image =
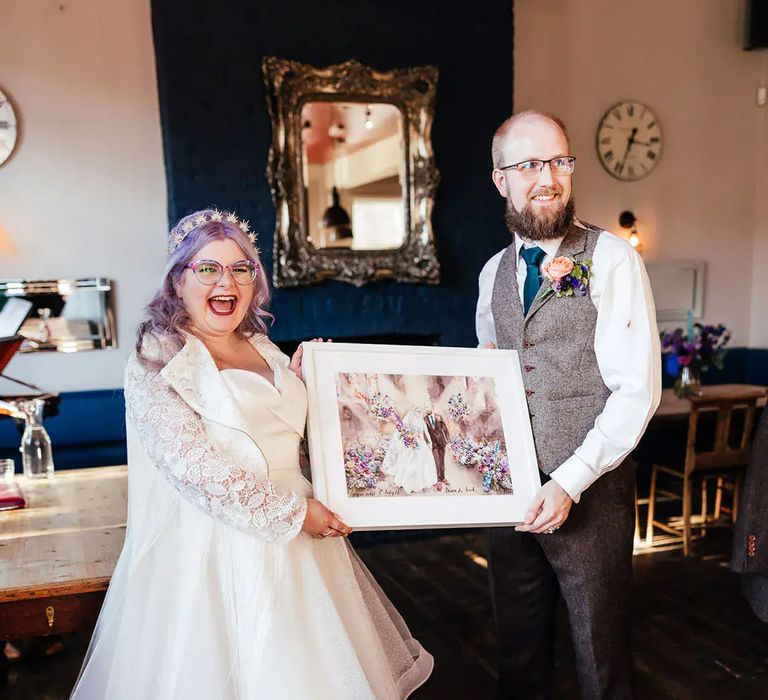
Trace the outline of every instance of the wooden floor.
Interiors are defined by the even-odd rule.
[[[714,699],[768,698],[768,627],[753,616],[739,592],[739,578],[726,569],[730,536],[723,530],[697,545],[693,556],[685,560],[677,550],[635,556],[634,626],[633,635],[637,698]],[[413,696],[414,700],[491,699],[494,695],[495,673],[494,631],[489,602],[485,561],[486,535],[479,532],[462,532],[431,537],[374,541],[364,535],[356,541],[359,553],[406,620],[414,634],[436,658],[436,669],[430,681]],[[11,663],[8,685],[0,688],[0,698],[7,700],[60,700],[68,697],[88,641],[84,635],[65,638],[66,652],[47,658],[31,649],[27,661]],[[557,698],[577,698],[574,664],[565,617],[561,615],[556,674]]]

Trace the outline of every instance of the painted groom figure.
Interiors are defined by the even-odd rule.
[[[506,222],[514,238],[510,246],[493,257],[481,271],[476,323],[479,345],[518,350],[534,439],[543,484],[522,524],[514,528],[493,528],[490,537],[490,576],[500,655],[499,698],[531,699],[551,698],[556,602],[561,593],[568,609],[582,697],[620,700],[632,697],[628,607],[630,595],[634,517],[634,473],[626,458],[640,438],[660,399],[660,351],[652,296],[641,258],[624,240],[576,219],[572,194],[573,157],[563,123],[552,115],[525,111],[506,120],[495,133],[492,150],[494,184],[506,201]],[[589,285],[580,293],[558,296],[551,286],[575,265],[589,272]]]
[[[435,462],[437,473],[437,479],[438,489],[442,488],[441,484],[448,484],[445,475],[445,455],[446,447],[450,441],[450,434],[444,421],[440,415],[435,413],[431,402],[427,404],[425,414],[425,421],[431,444],[431,448]]]

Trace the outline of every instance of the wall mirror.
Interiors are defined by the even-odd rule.
[[[18,333],[26,338],[18,352],[52,351],[74,352],[112,347],[116,347],[116,332],[115,317],[112,299],[112,286],[110,280],[103,278],[42,280],[36,281],[13,279],[0,280],[0,307],[10,298],[22,298],[32,302],[32,308]]]
[[[263,70],[273,133],[267,172],[276,210],[273,277],[276,287],[291,287],[335,278],[359,286],[377,279],[389,278],[409,282],[439,283],[439,273],[431,221],[434,194],[439,179],[430,142],[438,70],[428,66],[381,73],[353,61],[320,69],[292,61],[269,57],[264,60]]]

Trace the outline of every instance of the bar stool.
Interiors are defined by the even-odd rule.
[[[722,512],[730,515],[731,523],[736,520],[743,473],[747,463],[757,401],[765,395],[764,389],[742,389],[723,394],[690,398],[691,406],[686,444],[685,460],[682,469],[669,465],[654,464],[652,468],[646,531],[646,546],[653,546],[654,527],[682,538],[684,555],[689,556],[693,526],[700,527],[703,536],[708,526],[719,525]],[[655,519],[657,501],[682,501],[681,525],[669,521],[663,522]],[[717,412],[712,450],[696,450],[702,442],[701,415]],[[694,478],[700,478],[702,487],[702,507],[700,521],[692,524],[692,495]],[[716,479],[716,489],[714,517],[709,518],[707,483]],[[678,487],[660,488],[657,484],[659,473],[680,482]],[[743,426],[733,436],[732,421],[734,415],[743,415]],[[723,490],[732,490],[732,505],[727,509],[723,504]]]

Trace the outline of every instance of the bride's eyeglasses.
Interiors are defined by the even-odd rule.
[[[246,259],[235,262],[230,265],[221,265],[218,261],[204,259],[188,263],[185,268],[192,269],[197,281],[204,285],[209,286],[217,284],[223,277],[225,270],[229,271],[234,282],[241,286],[252,284],[260,270],[254,261]]]

